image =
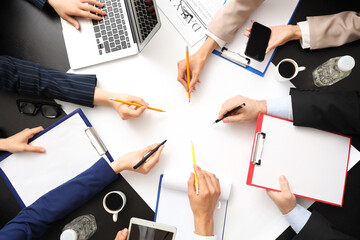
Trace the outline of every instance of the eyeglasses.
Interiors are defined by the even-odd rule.
[[[46,102],[42,102],[26,99],[18,99],[16,102],[20,113],[33,116],[37,114],[40,110],[44,117],[52,119],[57,118],[61,113],[62,112],[61,105],[54,103]]]

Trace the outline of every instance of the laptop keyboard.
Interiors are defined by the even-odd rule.
[[[146,5],[145,0],[134,0],[135,10],[137,14],[137,18],[139,22],[141,39],[145,41],[146,38],[154,28],[158,22],[156,17],[154,16],[149,12],[147,10],[150,6]]]
[[[94,30],[99,53],[100,56],[105,53],[109,53],[117,51],[124,49],[130,48],[130,42],[128,34],[128,30],[125,24],[125,20],[124,11],[127,9],[122,5],[119,0],[100,0],[100,2],[104,4],[104,8],[101,9],[107,13],[107,15],[101,17],[104,18],[100,21],[96,20],[92,20]]]

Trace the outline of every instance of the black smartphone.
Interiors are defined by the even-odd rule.
[[[245,52],[245,55],[254,59],[261,62],[264,60],[266,49],[267,48],[271,33],[271,29],[259,23],[255,22],[254,22],[252,26],[249,38]]]

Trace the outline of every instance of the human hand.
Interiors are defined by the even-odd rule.
[[[273,49],[286,43],[293,40],[298,40],[302,38],[302,36],[300,28],[298,25],[278,25],[280,26],[276,26],[270,27],[271,31],[271,34],[266,52],[267,53]],[[251,28],[246,28],[247,33],[243,34],[248,37],[250,36]]]
[[[177,80],[183,85],[187,92],[190,89],[191,92],[196,90],[195,85],[200,82],[199,77],[200,74],[208,57],[213,50],[218,46],[216,42],[211,38],[209,37],[198,51],[194,54],[189,57],[190,80],[189,88],[188,89],[187,80],[187,65],[186,58],[178,62],[178,75]]]
[[[272,190],[267,190],[268,195],[277,206],[282,213],[283,215],[287,214],[293,210],[296,206],[296,198],[292,192],[291,191],[287,180],[285,176],[280,176],[279,180],[281,192],[271,191]]]
[[[128,229],[126,228],[124,228],[124,229],[118,232],[116,236],[115,240],[126,240],[127,238],[128,233]]]
[[[141,98],[127,94],[112,94],[112,97],[126,101],[133,103],[136,103],[142,105],[141,107],[130,105],[113,101],[111,101],[111,104],[114,109],[119,113],[120,117],[124,120],[126,120],[139,117],[147,108],[150,105]]]
[[[102,20],[102,17],[92,13],[96,13],[100,15],[106,15],[106,13],[100,9],[105,5],[95,0],[48,0],[48,2],[54,9],[60,17],[67,21],[71,24],[78,30],[81,28],[78,22],[74,17],[75,16],[88,18],[96,20]],[[93,4],[96,6],[89,5]]]
[[[164,147],[164,145],[162,146],[153,154],[140,166],[136,169],[132,168],[144,157],[144,155],[152,150],[158,146],[158,144],[153,144],[141,150],[133,152],[128,153],[122,156],[110,164],[110,165],[116,173],[120,173],[121,171],[126,170],[137,172],[139,173],[146,174],[158,163],[160,159],[160,155]]]
[[[213,174],[209,172],[203,170],[195,164],[194,169],[197,175],[198,181],[199,191],[199,195],[196,194],[195,181],[194,173],[191,173],[190,179],[188,181],[188,195],[192,211],[194,216],[195,232],[197,235],[206,236],[213,236],[213,215],[221,192],[220,187],[219,179]]]
[[[46,150],[42,147],[38,146],[33,146],[28,144],[28,140],[30,139],[36,134],[44,130],[42,126],[34,128],[31,129],[27,128],[20,132],[12,136],[5,139],[0,139],[0,150],[4,151],[8,151],[13,153],[20,152],[31,152],[44,153],[45,151]]]
[[[267,108],[266,101],[264,100],[258,101],[260,100],[255,100],[238,95],[234,97],[229,99],[223,104],[221,109],[218,115],[218,119],[220,119],[228,112],[235,108],[244,103],[247,105],[240,109],[232,115],[225,118],[223,120],[224,123],[236,122],[239,121],[243,122],[248,121],[252,121],[256,120],[259,112],[265,113],[267,112]]]

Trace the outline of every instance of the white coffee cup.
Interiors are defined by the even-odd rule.
[[[103,200],[103,206],[106,211],[111,214],[113,214],[113,221],[116,222],[117,222],[118,217],[118,213],[123,209],[126,203],[126,197],[124,193],[120,191],[113,191],[106,194]],[[120,199],[119,197],[120,195]]]
[[[288,58],[281,60],[277,66],[276,65],[276,69],[274,73],[275,79],[279,81],[288,81],[292,79],[297,76],[298,72],[302,71],[306,69],[306,67],[299,67],[297,63],[292,59]]]

